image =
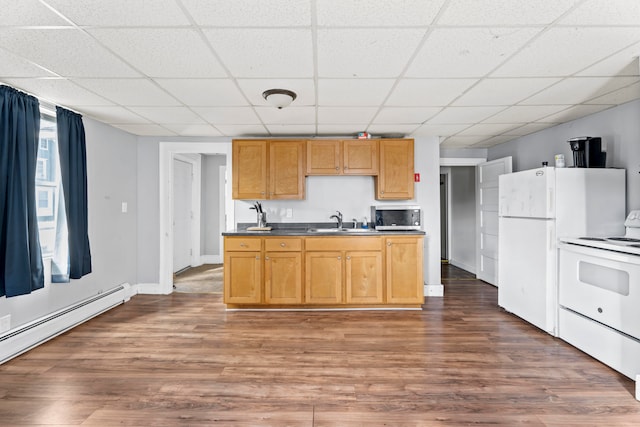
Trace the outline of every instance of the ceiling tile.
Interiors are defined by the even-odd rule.
[[[16,78],[14,79],[5,79],[5,81],[15,87],[32,94],[36,94],[41,99],[46,100],[54,104],[70,107],[75,107],[85,105],[108,105],[113,104],[106,99],[88,91],[66,79],[58,78],[40,78],[36,79],[24,78]]]
[[[551,122],[562,123],[580,118],[597,112],[602,111],[611,107],[610,105],[576,105],[578,106],[573,106],[557,113],[545,117],[540,121],[547,122]]]
[[[269,78],[300,77],[313,77],[313,58],[312,37],[310,29],[205,29],[204,33],[224,64],[236,78],[246,77]]]
[[[260,120],[251,107],[194,107],[193,110],[208,122],[217,126],[218,124],[231,125],[235,125],[239,124],[244,125],[260,125]]]
[[[568,107],[568,105],[552,105],[550,106],[513,106],[506,109],[489,118],[484,121],[486,123],[525,123],[538,120],[562,110]]]
[[[135,135],[148,136],[174,136],[177,134],[165,128],[155,124],[114,124],[113,126],[120,129]]]
[[[384,105],[389,106],[446,106],[462,94],[478,80],[475,79],[401,79]]]
[[[583,70],[576,74],[578,76],[637,76],[640,69],[638,57],[640,54],[640,43],[636,43],[629,47],[622,50]]]
[[[421,124],[374,124],[367,127],[367,132],[374,137],[378,137],[382,135],[386,137],[403,137],[410,134],[416,130]]]
[[[38,0],[0,0],[0,10],[3,10],[0,14],[0,26],[62,26],[70,24],[45,6]]]
[[[120,106],[84,106],[78,111],[84,115],[90,117],[102,122],[110,124],[148,124],[150,121],[136,114],[131,111]]]
[[[421,126],[415,130],[412,134],[412,136],[448,136],[456,134],[470,126],[469,124],[430,124],[428,123]]]
[[[266,124],[265,126],[272,135],[303,135],[308,136],[315,135],[316,132],[316,128],[314,124],[295,124],[291,125],[275,124]]]
[[[455,106],[505,105],[509,105],[516,104],[525,99],[559,81],[561,79],[555,78],[504,78],[502,79],[484,79],[451,104]]]
[[[222,136],[222,133],[215,128],[211,125],[207,124],[166,124],[165,127],[179,135],[190,136]]]
[[[515,136],[522,136],[534,133],[539,131],[550,127],[555,125],[555,123],[550,123],[546,122],[544,123],[541,122],[537,123],[529,123],[525,125],[512,129],[504,133],[504,135]]]
[[[373,124],[404,124],[423,123],[436,114],[441,111],[441,107],[384,107],[379,112],[374,119]]]
[[[512,136],[504,135],[500,135],[498,136],[494,136],[477,143],[471,145],[470,148],[488,148],[498,144],[504,143],[516,139]]]
[[[507,26],[520,25],[543,25],[552,23],[575,4],[579,0],[538,0],[534,1],[526,0],[451,0],[444,12],[438,20],[439,25],[503,25]]]
[[[168,26],[189,25],[190,22],[174,0],[133,1],[129,0],[85,0],[81,2],[65,0],[45,0],[53,7],[76,24],[82,26]]]
[[[361,78],[374,77],[395,77],[399,76],[412,56],[425,33],[424,29],[320,29],[317,34],[318,54],[318,77],[343,77],[350,78],[357,77]]]
[[[226,73],[202,38],[194,31],[190,29],[157,29],[103,29],[89,30],[91,34],[133,66],[147,76],[158,77],[179,77],[183,78],[196,77],[226,77]],[[135,43],[130,42],[135,39]]]
[[[75,29],[0,29],[0,46],[9,51],[64,77],[138,77],[137,73],[122,61],[101,46],[87,34]],[[69,49],[61,49],[60,46],[69,46]]]
[[[640,22],[640,3],[636,0],[587,0],[580,5],[568,15],[559,20],[559,24],[566,25],[638,25]]]
[[[491,106],[487,107],[447,107],[427,122],[430,124],[463,124],[467,123],[471,124],[479,122],[491,116],[504,109],[504,107],[495,107]]]
[[[636,99],[640,99],[640,83],[635,83],[605,95],[591,99],[584,104],[598,104],[619,105]]]
[[[519,49],[537,33],[541,30],[533,28],[441,28],[433,31],[414,59],[406,73],[407,77],[483,77],[498,66]]]
[[[4,78],[19,77],[23,78],[32,77],[54,77],[54,74],[28,61],[21,57],[3,49],[0,49],[0,79]]]
[[[499,135],[506,132],[511,129],[518,126],[514,124],[501,124],[483,123],[473,125],[466,129],[458,133],[457,135],[462,136],[490,136]]]
[[[535,95],[522,102],[523,105],[531,105],[578,104],[590,99],[598,97],[616,90],[630,85],[638,81],[638,77],[615,77],[611,78],[603,77],[578,77],[574,78],[567,78]]]
[[[387,97],[395,81],[392,79],[318,79],[318,105],[323,106],[363,106],[380,105]]]
[[[488,138],[485,136],[459,136],[455,135],[446,138],[441,145],[446,144],[449,146],[457,145],[460,146],[467,146],[476,144]]]
[[[514,56],[492,74],[494,76],[506,77],[539,76],[567,76],[578,72],[600,61],[613,53],[639,41],[640,37],[640,26],[636,27],[571,27],[551,28]]]
[[[244,94],[249,100],[251,105],[260,106],[270,106],[261,94],[266,90],[277,88],[291,90],[297,94],[297,98],[293,101],[292,106],[315,106],[316,102],[315,95],[315,87],[313,79],[238,79],[237,82]]]
[[[291,107],[280,109],[272,107],[256,107],[255,110],[262,121],[267,125],[272,125],[276,124],[280,125],[293,124],[297,125],[301,124],[306,125],[315,125],[315,107]]]
[[[197,106],[247,106],[249,105],[242,93],[237,87],[231,79],[156,79],[155,81],[164,89],[186,105]]]
[[[430,25],[442,6],[444,0],[434,0],[427,2],[423,0],[369,0],[365,2],[358,0],[318,0],[316,4],[318,26],[327,26],[358,27],[358,26],[375,27],[396,26],[400,27],[415,26],[425,26]]]
[[[244,0],[182,0],[182,3],[198,24],[207,26],[228,27],[247,27],[251,26],[266,27],[311,26],[311,0],[272,0],[266,1]]]
[[[263,125],[250,125],[234,124],[232,125],[217,125],[215,126],[223,135],[233,137],[265,136],[270,135]]]
[[[318,107],[318,124],[335,124],[358,123],[369,123],[377,111],[377,108],[373,107]]]
[[[146,79],[75,79],[74,82],[117,104],[132,106],[174,106],[179,104],[179,102],[150,81]]]
[[[204,120],[198,116],[192,111],[185,107],[131,107],[131,110],[135,113],[153,122],[171,124],[205,124]]]

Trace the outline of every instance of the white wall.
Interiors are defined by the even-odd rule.
[[[573,166],[572,155],[567,140],[573,137],[582,136],[600,136],[606,145],[607,155],[607,167],[623,168],[627,170],[627,211],[634,209],[640,209],[640,99],[598,113],[519,138],[513,141],[490,148],[488,154],[489,161],[495,159],[507,156],[513,156],[513,172],[539,167],[543,161],[548,161],[553,166],[555,154],[564,154],[568,166]]]
[[[451,238],[449,251],[451,264],[475,274],[476,252],[476,220],[475,179],[476,168],[471,166],[457,166],[450,168],[450,222],[449,226]]]
[[[136,235],[138,208],[136,163],[137,155],[135,136],[87,118],[83,118],[86,135],[87,148],[89,236],[92,258],[92,273],[80,279],[64,284],[47,284],[45,288],[27,295],[9,298],[4,297],[0,298],[0,316],[11,314],[11,329],[114,287],[124,282],[136,284],[136,264],[137,240]],[[128,213],[121,213],[122,201],[128,204]]]

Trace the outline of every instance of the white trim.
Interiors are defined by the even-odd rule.
[[[449,263],[452,265],[456,267],[464,270],[470,273],[475,274],[476,274],[475,267],[476,266],[469,265],[450,258]]]
[[[440,158],[440,166],[476,166],[487,161],[487,158]]]
[[[159,280],[158,289],[153,293],[149,286],[144,285],[145,293],[168,294],[173,292],[172,252],[173,244],[173,236],[172,225],[173,221],[172,206],[172,160],[176,154],[185,153],[226,155],[227,171],[231,171],[231,140],[227,142],[191,143],[183,142],[160,142],[159,147],[159,167],[160,221],[160,245]],[[231,197],[231,180],[225,184],[225,212],[227,223],[227,229],[233,228],[234,220],[234,204]]]
[[[442,284],[432,284],[430,285],[425,285],[424,288],[424,293],[425,297],[443,297],[444,295],[444,285]]]
[[[220,264],[223,262],[222,259],[222,255],[202,255],[201,258],[201,265],[204,264]]]

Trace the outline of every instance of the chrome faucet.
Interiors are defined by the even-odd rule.
[[[356,218],[353,218],[353,226],[352,228],[354,229],[359,228],[357,227],[358,223]]]
[[[341,212],[340,211],[336,211],[337,213],[337,215],[331,215],[329,219],[334,218],[337,220],[337,227],[338,229],[342,229],[343,227],[343,216]]]

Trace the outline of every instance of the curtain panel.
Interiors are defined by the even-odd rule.
[[[44,274],[38,228],[35,191],[36,187],[35,182],[40,125],[39,103],[37,99],[7,86],[0,85],[0,295],[10,297],[27,294],[44,287]]]
[[[64,195],[64,206],[66,213],[68,236],[68,264],[65,268],[59,268],[58,274],[53,273],[52,282],[64,282],[70,279],[78,279],[92,272],[90,247],[88,235],[87,171],[86,162],[86,147],[85,132],[81,115],[57,106],[56,108],[58,139],[58,149],[60,161],[62,187]]]

